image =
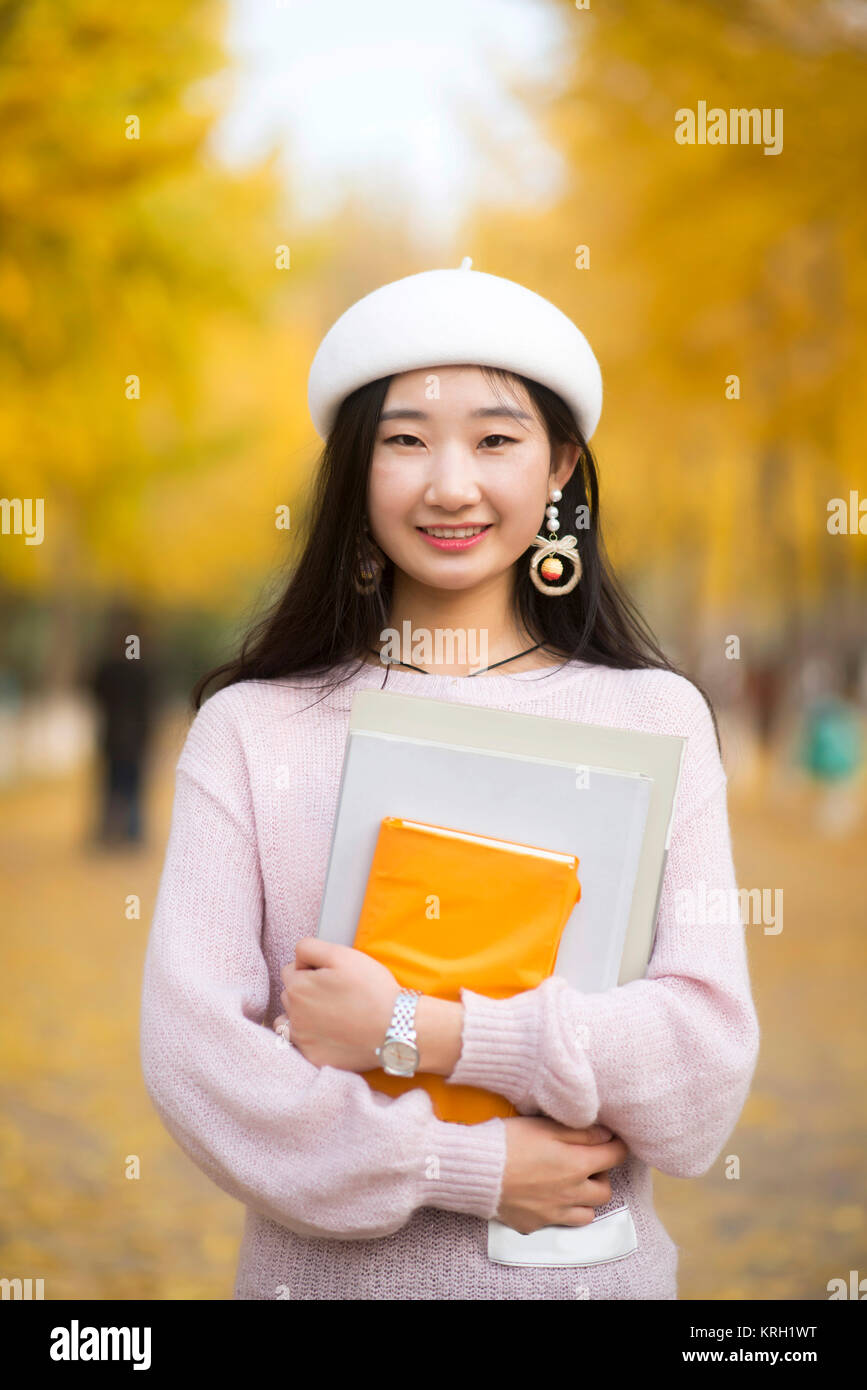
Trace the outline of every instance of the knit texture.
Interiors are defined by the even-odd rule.
[[[676,1299],[677,1249],[653,1211],[651,1168],[683,1178],[706,1172],[718,1157],[739,1116],[754,1072],[759,1036],[739,915],[704,913],[701,888],[737,891],[726,805],[726,779],[707,706],[695,686],[677,674],[656,670],[617,670],[575,661],[551,671],[449,678],[390,667],[385,690],[688,737],[651,961],[646,978],[605,992],[583,995],[557,976],[511,999],[494,1001],[465,989],[461,1055],[449,1082],[487,1087],[510,1098],[520,1113],[544,1113],[571,1127],[604,1122],[628,1144],[629,1158],[611,1173],[612,1201],[598,1213],[629,1206],[639,1247],[623,1259],[582,1268],[510,1267],[488,1261],[486,1219],[497,1212],[506,1157],[506,1123],[500,1118],[470,1127],[439,1121],[421,1088],[394,1099],[372,1090],[360,1075],[313,1063],[271,1031],[280,1007],[280,973],[301,937],[314,935],[324,887],[352,694],[383,687],[384,672],[377,666],[335,668],[341,683],[331,695],[320,676],[241,682],[210,697],[191,723],[177,767],[172,821],[144,966],[140,1053],[147,1090],[170,1135],[213,1181],[248,1208],[234,1293],[235,1299]],[[697,910],[684,911],[684,890],[696,890]]]

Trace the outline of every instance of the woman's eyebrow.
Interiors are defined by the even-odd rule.
[[[528,420],[532,420],[532,415],[517,408],[496,406],[476,409],[468,413],[467,418],[488,418],[501,417]],[[426,420],[430,418],[427,413],[416,409],[394,408],[382,413],[380,417],[380,423],[396,418]]]

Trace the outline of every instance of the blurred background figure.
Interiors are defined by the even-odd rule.
[[[780,656],[774,654],[765,657],[749,667],[746,678],[746,695],[752,706],[756,737],[763,751],[770,751],[778,730],[778,720],[780,708],[786,689],[786,664]]]
[[[97,844],[139,843],[143,838],[142,794],[144,769],[153,732],[158,693],[153,662],[144,630],[144,616],[132,606],[116,605],[110,612],[102,645],[87,684],[98,708],[99,720],[97,739],[101,765],[100,807],[94,837]]]
[[[834,669],[828,661],[821,659],[809,664],[804,673],[806,699],[799,751],[801,765],[818,790],[813,819],[817,829],[828,836],[844,834],[856,824],[860,814],[858,775],[862,764],[861,718],[857,703],[858,667],[853,663],[847,664],[840,679],[841,689],[836,689]]]

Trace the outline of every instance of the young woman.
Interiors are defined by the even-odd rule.
[[[471,271],[468,263],[388,284],[351,307],[325,336],[310,371],[310,409],[325,446],[302,553],[281,597],[232,662],[203,677],[193,694],[196,713],[178,764],[172,825],[147,954],[142,1012],[142,1060],[147,1087],[169,1132],[211,1178],[248,1208],[234,1296],[239,1299],[675,1299],[677,1250],[653,1211],[651,1169],[689,1177],[709,1170],[738,1118],[753,1074],[759,1042],[741,923],[684,919],[682,889],[736,890],[716,720],[703,692],[664,657],[614,578],[602,544],[597,471],[588,443],[601,410],[601,377],[587,340],[555,306],[513,282]],[[422,996],[415,1012],[420,1069],[505,1095],[519,1115],[470,1126],[438,1121],[423,1088],[392,1098],[372,1090],[360,1073],[375,1066],[401,987],[389,970],[361,952],[315,939],[352,695],[381,685],[400,692],[687,737],[652,957],[646,978],[603,993],[583,995],[558,977],[504,1001],[462,990],[460,1004]],[[576,1267],[502,1265],[487,1258],[487,1217],[527,1233],[549,1225],[580,1226],[626,1206],[638,1240],[631,1253]],[[466,633],[474,661],[447,660],[435,640],[447,630]],[[393,632],[413,634],[416,645],[394,648]],[[202,705],[204,688],[218,676],[223,686]]]

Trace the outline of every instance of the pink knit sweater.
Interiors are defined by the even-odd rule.
[[[316,934],[352,693],[382,687],[383,669],[368,665],[326,697],[314,677],[242,682],[212,695],[191,724],[178,765],[172,823],[145,962],[140,1051],[147,1089],[169,1133],[211,1179],[247,1207],[235,1299],[676,1299],[677,1249],[653,1211],[651,1167],[682,1178],[702,1174],[715,1162],[739,1115],[754,1072],[759,1040],[741,924],[711,925],[674,909],[679,888],[736,889],[726,805],[726,781],[705,702],[691,682],[670,672],[570,663],[555,670],[450,678],[391,667],[385,689],[595,723],[689,736],[648,977],[602,993],[582,995],[557,976],[512,999],[493,1001],[465,989],[462,1052],[449,1081],[486,1087],[507,1096],[521,1113],[543,1113],[571,1127],[604,1122],[628,1144],[629,1158],[611,1173],[612,1200],[600,1213],[628,1204],[637,1231],[637,1251],[619,1260],[587,1267],[511,1267],[488,1261],[486,1219],[497,1211],[505,1158],[504,1120],[469,1126],[440,1122],[422,1088],[394,1099],[373,1091],[359,1074],[314,1065],[270,1029],[280,1008],[280,973],[300,937]]]

